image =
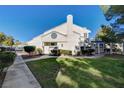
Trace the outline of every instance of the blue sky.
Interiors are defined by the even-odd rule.
[[[88,6],[80,5],[82,6],[77,5],[73,5],[53,6],[49,6],[51,5],[46,6],[40,5],[42,6],[0,6],[0,32],[4,32],[5,34],[13,36],[14,38],[23,42],[25,42],[42,33],[47,30],[60,24],[64,22],[66,22],[66,17],[68,14],[72,14],[74,18],[74,23],[83,27],[86,27],[91,30],[90,38],[94,37],[99,28],[101,24],[108,24],[99,6]]]

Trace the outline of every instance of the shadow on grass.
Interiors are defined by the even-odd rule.
[[[29,67],[32,71],[42,87],[49,88],[65,87],[68,88],[72,87],[89,88],[93,88],[93,87],[97,88],[101,87],[99,88],[124,87],[124,62],[121,61],[117,58],[116,60],[111,58],[112,57],[101,57],[103,58],[91,59],[77,59],[61,58],[63,59],[57,58],[58,59],[53,58],[45,59],[27,63]],[[120,59],[123,60],[124,60],[124,59]]]
[[[72,64],[74,64],[70,66],[66,65],[66,68],[65,65],[61,64],[61,68],[62,66],[64,69],[64,71],[62,71],[62,74],[67,76],[71,78],[73,81],[77,82],[79,88],[80,87],[124,87],[124,67],[123,69],[124,63],[120,63],[116,60],[117,61],[113,60],[109,60],[106,58],[102,58],[104,59],[98,58],[100,59],[78,59],[77,61],[68,59],[67,59],[62,62],[66,64],[65,62],[67,61]],[[87,62],[87,64],[84,63]],[[73,87],[75,87],[74,85]]]

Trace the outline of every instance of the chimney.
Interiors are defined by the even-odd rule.
[[[73,24],[73,16],[72,15],[68,15],[67,18],[67,23],[69,24]]]
[[[73,20],[73,16],[72,15],[68,15],[67,18],[67,26],[68,30],[67,31],[68,35],[70,35],[71,37],[72,32]]]
[[[68,15],[67,18],[67,34],[68,40],[70,43],[73,39],[73,30],[72,32],[73,28],[73,16],[72,15]]]
[[[67,40],[68,44],[67,42],[68,45],[67,46],[68,50],[72,50],[73,49],[73,45],[72,44],[74,39],[73,34],[73,16],[71,15],[67,15]]]

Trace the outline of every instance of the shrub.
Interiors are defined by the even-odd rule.
[[[92,55],[93,51],[94,52],[96,51],[93,49],[88,49],[86,50],[81,50],[82,54],[85,55]]]
[[[0,62],[5,62],[3,63],[7,62],[5,63],[9,62],[13,62],[15,58],[16,54],[12,52],[0,52]]]
[[[88,55],[92,55],[93,51],[94,52],[96,51],[93,49],[88,49],[87,52]]]
[[[41,48],[37,48],[36,50],[39,55],[42,55],[42,49]]]
[[[12,52],[0,52],[0,71],[2,71],[4,67],[6,67],[13,63],[14,60],[16,56],[16,54]]]
[[[106,48],[103,50],[107,53],[110,53],[110,49]]]
[[[81,52],[79,50],[77,53],[77,56],[80,56],[81,54]]]
[[[61,54],[68,55],[72,55],[72,51],[70,50],[62,50],[61,48],[60,53]]]
[[[55,56],[59,56],[60,54],[60,50],[58,48],[57,50],[53,49],[52,51],[51,49],[51,55]]]
[[[87,50],[81,50],[82,54],[85,55],[87,54]]]
[[[34,52],[36,47],[34,46],[24,46],[24,51],[30,54],[30,53]]]

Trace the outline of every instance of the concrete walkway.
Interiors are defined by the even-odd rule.
[[[75,58],[99,58],[105,56],[105,54],[96,54],[92,56],[75,56]]]
[[[25,59],[24,62],[28,62],[37,60],[50,58],[57,58],[59,56],[54,56],[44,55],[42,56],[37,58]]]
[[[2,86],[4,88],[40,88],[41,87],[37,80],[35,78],[32,73],[29,69],[28,67],[24,62],[21,56],[19,55],[18,55],[15,60],[13,65],[9,67],[9,68],[6,75],[5,79]]]

